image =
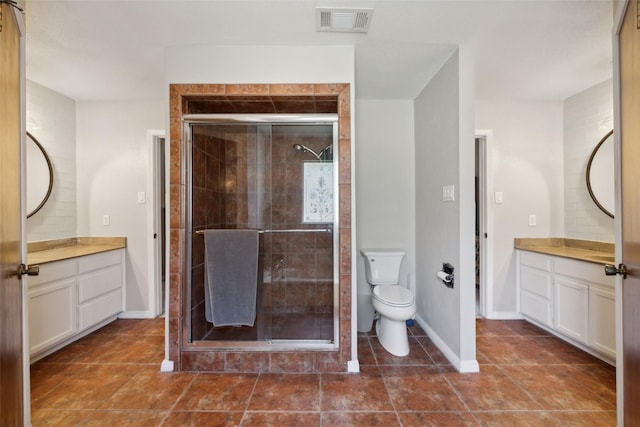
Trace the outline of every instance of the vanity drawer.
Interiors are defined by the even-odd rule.
[[[561,275],[578,279],[580,281],[586,281],[599,284],[613,288],[615,284],[615,278],[612,276],[606,276],[604,273],[604,265],[562,258],[556,258],[554,266],[555,273]]]
[[[87,274],[80,276],[78,280],[79,286],[79,303],[82,303],[98,296],[109,292],[113,290],[122,288],[122,270],[121,265],[117,265],[106,268]]]
[[[528,266],[534,268],[547,272],[552,272],[552,261],[548,256],[530,252],[524,251],[519,251],[520,265],[524,266]]]
[[[118,289],[107,294],[101,296],[79,306],[79,317],[80,329],[84,330],[105,320],[112,316],[116,315],[122,311],[122,290]]]
[[[123,251],[124,250],[120,249],[82,257],[79,260],[79,274],[82,274],[110,266],[121,264]]]
[[[67,260],[65,261],[61,261],[44,264],[40,266],[39,275],[37,276],[28,276],[29,289],[44,284],[51,283],[68,278],[77,276],[77,260]]]
[[[552,276],[548,273],[524,265],[520,267],[520,282],[521,290],[537,295],[548,300],[552,298]]]

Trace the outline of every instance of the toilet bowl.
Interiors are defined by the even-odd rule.
[[[409,290],[398,284],[400,266],[405,253],[401,250],[364,249],[360,251],[365,260],[365,273],[367,281],[372,288],[372,304],[379,317],[376,326],[376,331],[380,344],[390,353],[397,356],[405,356],[409,354],[409,345],[406,324],[406,320],[413,318],[416,312],[416,306],[414,296]]]

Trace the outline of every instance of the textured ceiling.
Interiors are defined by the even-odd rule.
[[[613,5],[610,0],[562,0],[458,1],[454,0],[374,1],[299,1],[131,0],[27,0],[27,78],[77,100],[161,98],[163,92],[163,49],[168,46],[203,44],[218,45],[351,45],[355,46],[356,92],[359,98],[380,99],[413,99],[457,46],[461,44],[475,52],[476,93],[478,98],[563,99],[611,77],[611,44]],[[368,34],[315,32],[315,6],[370,7],[375,9]]]

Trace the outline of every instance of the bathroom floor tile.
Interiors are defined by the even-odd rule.
[[[394,356],[385,349],[376,337],[369,339],[372,350],[378,365],[434,365],[434,362],[427,352],[420,344],[417,338],[410,336],[409,339],[409,345],[410,351],[408,355],[403,357]]]
[[[102,403],[106,399],[119,389],[140,370],[140,366],[132,365],[123,365],[116,368],[108,365],[82,365],[66,379],[62,380],[59,386],[52,392],[46,394],[40,399],[32,399],[32,408],[37,409],[97,409]]]
[[[615,410],[615,406],[603,399],[576,380],[573,372],[569,370],[567,365],[543,365],[541,366],[527,366],[524,370],[522,367],[512,366],[500,367],[511,379],[528,393],[543,409],[554,410]]]
[[[142,364],[153,363],[157,363],[158,360],[162,360],[164,356],[164,337],[156,335],[146,335],[138,336],[133,340],[131,335],[117,335],[111,337],[109,346],[107,350],[102,352],[92,354],[93,362],[104,363],[138,363]]]
[[[385,385],[379,372],[377,367],[373,367],[363,366],[360,375],[355,375],[346,373],[342,374],[323,374],[321,382],[321,411],[392,411],[393,409],[389,395],[386,390]]]
[[[471,413],[467,412],[399,412],[398,415],[403,427],[440,427],[444,426],[449,427],[478,427],[479,425]]]
[[[397,411],[460,411],[466,409],[458,396],[437,367],[422,366],[390,367],[384,366],[380,368],[385,385],[391,397],[393,405]]]
[[[562,361],[562,363],[571,364],[599,364],[608,366],[606,363],[595,357],[555,337],[547,336],[549,337],[531,337],[530,339],[538,345]]]
[[[126,409],[155,410],[166,410],[171,409],[174,404],[187,387],[195,378],[195,374],[191,373],[169,372],[160,372],[158,365],[144,367],[125,383],[100,406],[100,409]]]
[[[360,365],[376,365],[376,361],[371,345],[367,336],[358,335],[358,339],[357,343],[358,347],[358,357]]]
[[[473,374],[448,373],[444,376],[461,397],[466,406],[472,411],[505,410],[536,410],[543,409],[530,396],[515,383],[502,371],[496,366],[483,366],[480,372]]]
[[[225,374],[199,373],[187,388],[173,408],[175,410],[189,410],[193,411],[197,410],[212,411],[242,411],[246,408],[256,383],[258,376],[257,374]]]
[[[428,336],[418,336],[417,339],[420,344],[425,350],[435,365],[442,366],[451,366],[449,361],[444,355],[431,340]]]
[[[323,412],[322,417],[321,426],[331,427],[338,426],[368,427],[375,426],[383,426],[388,427],[401,425],[398,417],[395,412]]]
[[[310,374],[304,372],[309,363],[319,363],[317,355],[283,353],[271,358],[244,352],[226,353],[226,361],[241,371],[274,363],[284,369],[293,362],[301,372],[281,374],[186,372],[162,373],[159,368],[164,356],[164,319],[125,320],[121,319],[31,365],[32,426],[104,425],[161,426],[380,426],[515,426],[602,427],[615,425],[615,368],[553,337],[526,321],[497,321],[477,320],[477,358],[481,373],[459,374],[417,323],[408,329],[411,346],[411,354],[403,359],[392,356],[382,348],[373,331],[357,334],[360,374],[334,373]]]
[[[90,363],[95,361],[95,357],[109,350],[112,337],[96,334],[90,334],[67,346],[61,351],[56,352],[42,359],[42,363]]]
[[[202,426],[211,427],[231,427],[240,426],[243,415],[243,412],[205,412],[199,411],[195,412],[187,411],[171,411],[160,425],[164,427],[172,427],[176,426],[185,427],[198,427]]]
[[[557,420],[559,425],[565,427],[607,427],[616,426],[617,421],[616,416],[616,412],[612,410],[613,411],[579,411],[567,412],[557,411],[551,412],[552,417]]]
[[[248,410],[255,411],[263,411],[267,410],[276,411],[290,411],[294,410],[311,411],[318,411],[320,408],[320,374],[260,374],[249,404]]]
[[[607,365],[600,364],[596,365],[584,365],[578,364],[576,365],[570,365],[568,368],[573,378],[602,399],[614,405],[616,404],[616,372],[614,367]]]
[[[476,342],[477,350],[485,356],[488,362],[495,364],[516,365],[520,364],[527,365],[558,364],[564,363],[562,359],[548,350],[546,346],[532,338],[516,336],[496,337],[481,336],[477,338]]]
[[[495,411],[491,412],[475,412],[474,415],[482,426],[529,427],[567,427],[561,425],[547,412],[530,412],[520,411],[514,412]]]
[[[120,426],[153,427],[161,425],[163,419],[167,416],[168,412],[162,411],[115,411],[95,410],[81,426],[99,427],[108,426]]]
[[[320,422],[321,414],[318,412],[313,412],[309,413],[305,412],[260,412],[246,411],[242,420],[241,427],[262,427],[266,426],[279,427],[297,427],[302,426],[307,427],[320,426]]]
[[[31,427],[70,426],[81,425],[83,421],[90,417],[95,411],[89,410],[71,410],[49,409],[33,409],[31,415]]]

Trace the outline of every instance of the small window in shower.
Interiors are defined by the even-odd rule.
[[[269,116],[219,117],[187,116],[186,130],[190,136],[187,151],[187,171],[189,179],[187,187],[189,243],[187,278],[189,296],[188,323],[189,341],[218,347],[285,348],[336,348],[338,340],[338,289],[337,196],[337,158],[333,152],[337,144],[337,124],[335,115],[288,117]],[[259,230],[257,300],[254,326],[216,326],[205,319],[205,287],[209,286],[207,280],[206,250],[202,233],[208,229],[240,229]]]
[[[323,162],[318,163],[314,162],[304,162],[304,178],[303,183],[304,187],[303,196],[303,223],[333,223],[333,208],[334,204],[333,195],[333,166],[331,163]]]

